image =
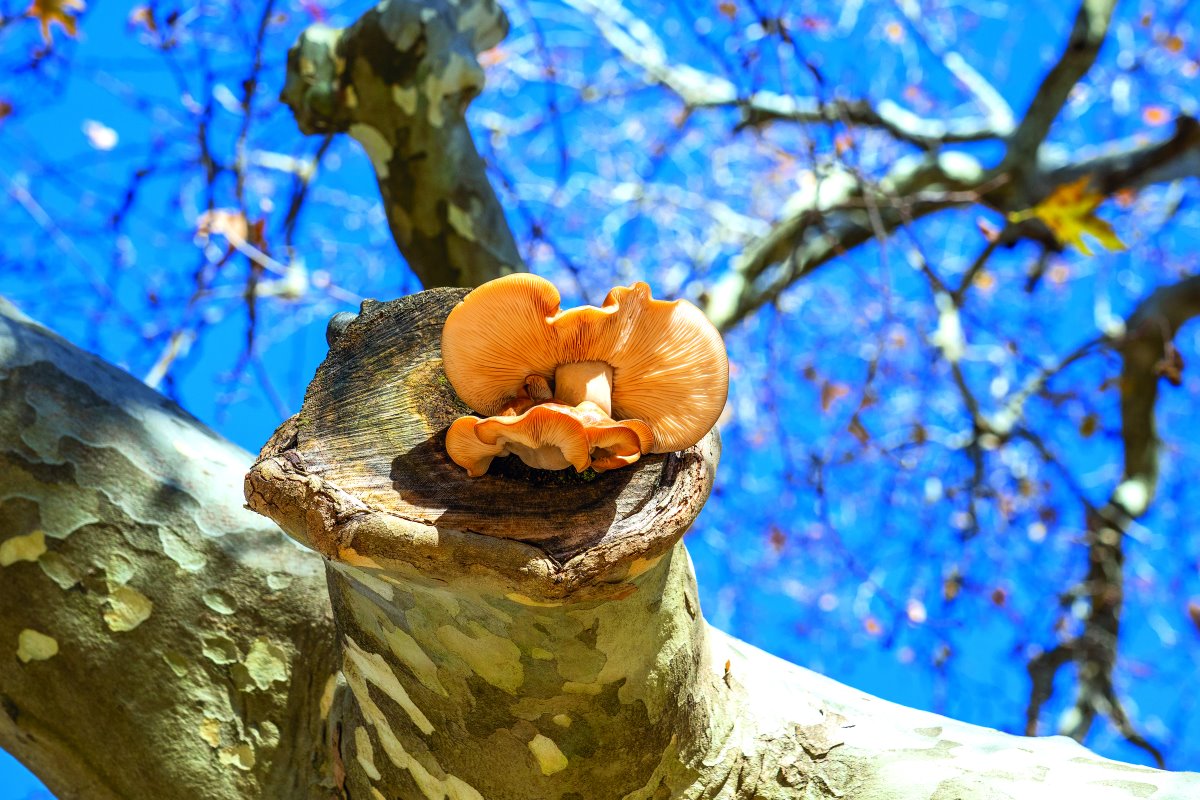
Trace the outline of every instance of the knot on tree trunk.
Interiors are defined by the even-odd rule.
[[[472,479],[445,454],[445,434],[452,421],[472,411],[460,401],[442,371],[440,344],[443,321],[465,291],[441,288],[386,303],[367,301],[358,317],[337,336],[309,388],[302,410],[271,437],[245,481],[248,506],[276,521],[289,535],[334,561],[385,571],[395,577],[449,582],[536,603],[613,598],[635,589],[632,581],[670,550],[697,516],[711,490],[719,448],[715,432],[687,451],[646,457],[633,466],[601,474],[533,470],[512,457],[496,460],[486,476]]]

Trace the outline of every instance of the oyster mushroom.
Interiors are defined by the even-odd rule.
[[[574,408],[588,441],[590,465],[600,471],[633,463],[641,454],[669,452],[692,446],[716,423],[727,397],[728,363],[720,335],[697,308],[688,302],[654,300],[646,283],[612,289],[601,307],[586,306],[562,311],[559,293],[549,281],[530,274],[514,274],[491,281],[470,292],[451,312],[443,328],[442,348],[445,373],[461,399],[476,412],[507,420],[506,426],[519,425],[513,418],[539,407],[554,405],[559,416]],[[540,412],[536,417],[542,437],[533,454],[519,448],[535,446],[496,434],[507,449],[535,467],[532,461],[577,467],[577,442],[569,451],[561,447],[568,430],[579,431],[561,419],[548,428],[550,418]],[[469,416],[452,425],[456,449],[463,455],[468,424],[478,441],[468,445],[471,453],[483,454],[497,447],[481,438],[500,428]],[[560,447],[562,459],[534,454],[541,447]],[[638,453],[630,452],[631,435],[638,440]],[[533,420],[519,423],[532,431]]]
[[[485,473],[494,458],[514,454],[529,466],[541,469],[556,470],[573,467],[580,472],[589,467],[603,471],[635,462],[652,444],[652,434],[648,426],[638,420],[614,421],[594,403],[585,401],[574,407],[554,402],[533,404],[520,414],[494,416],[484,419],[473,416],[459,417],[447,431],[446,447],[452,460],[467,470],[469,477],[477,477]]]

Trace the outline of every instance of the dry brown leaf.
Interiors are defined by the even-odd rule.
[[[81,12],[87,8],[83,0],[34,0],[32,4],[26,13],[39,21],[43,40],[48,46],[53,43],[51,31],[51,25],[59,25],[69,37],[73,38],[77,37],[77,19],[71,12]]]
[[[196,232],[198,237],[205,241],[214,234],[222,236],[229,240],[231,244],[242,244],[247,241],[250,226],[244,214],[236,209],[211,209],[200,214],[196,222]]]
[[[1094,413],[1088,413],[1082,420],[1079,427],[1079,432],[1083,438],[1089,438],[1095,434],[1098,428],[1099,422],[1099,417]]]
[[[850,394],[850,389],[846,384],[826,382],[822,386],[820,394],[820,403],[822,412],[827,413],[835,402],[845,397]]]

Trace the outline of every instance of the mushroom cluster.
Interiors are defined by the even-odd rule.
[[[647,283],[612,289],[601,307],[587,306],[561,311],[559,292],[549,281],[531,274],[513,274],[489,282],[471,291],[450,313],[443,328],[442,346],[444,373],[463,402],[486,417],[462,416],[449,427],[446,443],[449,456],[473,478],[485,474],[493,458],[514,454],[532,468],[604,471],[632,464],[645,454],[676,451],[697,443],[716,422],[724,406],[728,387],[728,362],[720,335],[698,308],[688,302],[653,300]]]

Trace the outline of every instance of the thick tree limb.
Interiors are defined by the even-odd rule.
[[[310,558],[246,518],[228,480],[242,453],[222,443],[153,392],[8,311],[0,335],[4,550],[0,638],[27,658],[0,659],[0,742],[37,770],[60,798],[123,798],[219,797],[224,798],[363,796],[511,800],[559,795],[573,785],[579,798],[846,798],[850,800],[1031,797],[1070,790],[1103,800],[1137,795],[1181,799],[1200,791],[1200,775],[1166,773],[1105,761],[1064,740],[1011,737],[877,700],[780,661],[707,627],[699,614],[694,579],[678,537],[703,503],[715,463],[711,450],[649,460],[638,475],[602,484],[617,491],[609,534],[524,542],[472,532],[464,520],[504,522],[473,507],[467,478],[445,484],[425,519],[391,510],[394,500],[422,503],[416,471],[435,468],[431,451],[410,451],[388,472],[401,486],[348,493],[326,478],[369,474],[375,467],[340,463],[337,449],[305,449],[305,425],[285,425],[266,447],[260,467],[274,463],[299,491],[273,494],[283,522],[336,559],[330,568],[348,691],[334,688],[324,599]],[[334,342],[338,360],[380,345],[370,323],[398,321],[367,310]],[[491,479],[562,503],[593,485],[535,486],[519,471]],[[443,393],[436,362],[423,357],[406,366],[414,397]],[[379,448],[389,449],[383,423],[409,428],[439,404],[431,402],[370,423]],[[333,402],[358,395],[356,381],[380,382],[348,372]],[[649,500],[621,501],[621,493],[638,484]],[[623,737],[638,744],[598,758]],[[438,301],[443,315],[458,297],[450,293]],[[385,359],[411,336],[383,346]],[[420,326],[437,329],[439,317],[425,316]],[[581,506],[603,515],[607,502]]]
[[[33,770],[59,798],[96,800],[177,798],[329,798],[334,773],[321,702],[335,672],[327,596],[319,560],[293,546],[275,527],[241,508],[238,478],[250,456],[226,442],[135,379],[76,348],[27,319],[0,299],[0,659],[0,744]]]
[[[369,307],[337,337],[294,425],[267,445],[247,479],[247,500],[330,560],[331,589],[349,692],[336,707],[349,796],[510,800],[541,798],[664,800],[669,798],[907,800],[942,797],[960,800],[1006,800],[1070,792],[1101,800],[1140,796],[1182,799],[1200,791],[1200,775],[1174,774],[1107,761],[1066,740],[1012,737],[877,700],[781,661],[708,627],[700,614],[693,574],[680,538],[707,498],[716,463],[713,437],[682,453],[654,457],[594,479],[540,474],[508,464],[470,480],[444,456],[443,431],[460,409],[441,372],[437,331],[462,292],[442,290]]]
[[[287,79],[282,95],[305,133],[347,132],[361,143],[375,169],[393,236],[402,254],[425,286],[473,286],[523,267],[519,252],[464,119],[467,104],[482,90],[484,75],[476,54],[499,43],[508,30],[507,18],[494,0],[385,0],[344,31],[317,25],[308,28],[289,53]]]

